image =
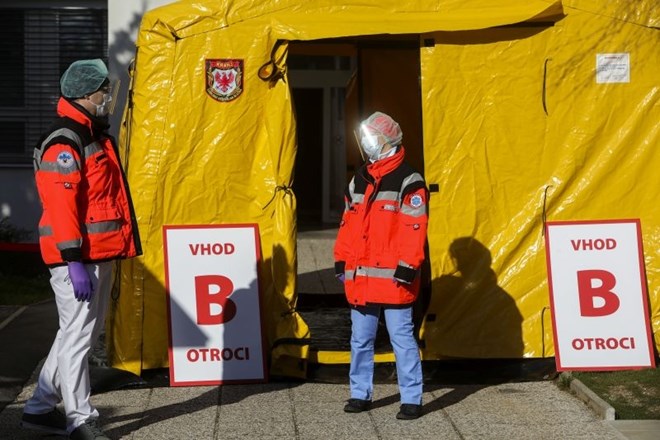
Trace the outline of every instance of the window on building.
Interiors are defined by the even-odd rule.
[[[0,164],[31,164],[32,151],[42,134],[54,119],[56,103],[59,98],[59,78],[70,63],[78,59],[91,58],[103,58],[107,63],[107,9],[84,7],[60,7],[28,8],[0,6],[0,99]]]

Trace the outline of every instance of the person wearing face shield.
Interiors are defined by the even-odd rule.
[[[396,419],[415,419],[422,415],[422,369],[418,345],[414,336],[413,305],[420,290],[420,270],[424,257],[428,216],[427,206],[429,194],[423,177],[406,162],[400,126],[390,116],[378,111],[361,123],[358,137],[366,162],[355,174],[345,191],[345,207],[334,248],[335,274],[343,284],[351,311],[352,333],[351,337],[350,398],[344,408],[345,412],[356,413],[369,410],[373,394],[374,346],[380,313],[384,314],[386,325],[395,356],[401,403]]]
[[[114,140],[107,132],[110,94],[107,68],[100,58],[73,62],[60,78],[61,97],[57,104],[58,117],[43,136],[35,148],[33,157],[36,184],[42,207],[42,214],[39,226],[40,246],[43,260],[49,268],[59,317],[59,328],[50,351],[40,373],[36,390],[25,406],[21,422],[22,427],[67,436],[72,439],[108,439],[97,422],[99,414],[90,402],[90,386],[88,354],[97,340],[103,326],[112,283],[113,260],[133,257],[142,254],[135,215],[128,186]],[[62,401],[65,415],[55,408]]]

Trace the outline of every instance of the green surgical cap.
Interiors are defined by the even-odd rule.
[[[69,66],[60,79],[60,83],[62,96],[69,98],[79,98],[97,91],[105,81],[108,75],[108,71],[104,62],[100,59],[92,59],[90,60],[79,60],[74,62]]]

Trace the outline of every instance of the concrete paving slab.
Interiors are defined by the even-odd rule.
[[[5,405],[12,402],[30,376],[36,364],[48,353],[58,327],[58,318],[53,299],[24,308],[20,308],[3,320],[0,335],[0,381],[2,385],[0,389],[0,412]],[[29,347],[29,349],[16,349],[20,346]]]
[[[104,431],[113,438],[132,439],[134,432],[139,430],[146,407],[130,406],[121,406],[121,404],[108,404],[107,401],[101,406],[96,405],[101,415],[101,423]]]
[[[220,407],[218,418],[217,435],[223,437],[226,433],[244,438],[265,437],[270,436],[295,438],[296,434],[296,426],[294,418],[294,409],[290,402],[276,406],[275,405],[267,406],[259,405],[247,406],[244,401],[241,405],[227,406],[224,405]]]
[[[472,388],[472,393],[445,409],[463,438],[492,438],[521,439],[536,438],[559,439],[621,439],[620,434],[607,425],[577,399],[567,399],[566,392],[558,389],[552,382],[529,382],[525,383],[512,383],[490,386],[479,389]]]
[[[312,402],[337,403],[342,409],[344,404],[350,397],[350,389],[348,384],[303,383],[296,387],[291,388],[291,393],[293,401],[296,405]]]
[[[138,389],[118,390],[101,394],[92,395],[93,402],[97,402],[111,408],[116,407],[129,408],[147,408],[152,399],[153,389],[147,388],[142,388]]]
[[[292,384],[279,382],[267,384],[224,385],[220,389],[220,403],[224,406],[235,404],[239,404],[243,401],[247,405],[267,407],[271,405],[280,404],[288,404],[291,400],[291,389],[296,387],[296,384]]]
[[[614,421],[608,421],[607,424],[613,427],[623,434],[628,440],[656,440],[660,439],[660,420],[616,420]]]
[[[219,411],[218,428],[218,434],[226,435],[243,438],[267,438],[271,436],[277,438],[295,438],[296,426],[294,420],[294,408],[292,402],[291,389],[296,384],[275,383],[273,384],[230,385],[221,387],[221,406]]]
[[[343,294],[343,285],[337,281],[334,275],[334,263],[333,248],[337,233],[337,229],[329,229],[318,231],[307,231],[299,232],[297,240],[298,270],[298,279],[297,288],[299,293],[304,294]]]
[[[399,420],[395,418],[399,410],[399,398],[398,391],[390,396],[382,398],[375,402],[375,408],[370,411],[372,419],[380,438],[385,439],[410,439],[414,438],[421,439],[459,439],[462,438],[455,428],[452,421],[444,410],[439,410],[428,412],[424,409],[424,413],[421,418],[414,420]],[[424,400],[427,401],[431,399],[430,393],[425,393]],[[392,402],[386,405],[381,404],[383,401]]]
[[[188,413],[179,413],[175,416],[168,418],[168,415],[143,418],[141,425],[138,430],[133,432],[131,438],[135,440],[160,439],[215,439],[217,416],[217,407],[208,407]]]
[[[295,418],[300,439],[379,439],[372,419],[369,412],[351,414],[343,412],[343,406],[335,402],[305,402],[304,405],[295,405]]]

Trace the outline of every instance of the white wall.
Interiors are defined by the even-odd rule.
[[[118,96],[115,112],[111,119],[111,133],[117,137],[121,117],[125,106],[128,83],[127,69],[135,54],[135,43],[143,13],[158,6],[173,2],[169,0],[108,0],[108,31],[109,65],[110,75],[120,78],[122,86]],[[32,165],[10,166],[0,164],[0,218],[7,217],[12,225],[32,232],[32,237],[28,241],[34,242],[38,241],[38,224],[41,213],[41,208],[33,176]],[[98,4],[99,0],[76,1],[54,0],[30,0],[26,4],[40,6],[54,5],[61,6],[89,4]]]
[[[108,31],[109,65],[110,76],[119,79],[121,83],[121,88],[118,95],[114,113],[111,118],[111,133],[117,137],[122,115],[126,103],[126,99],[129,82],[128,68],[135,55],[135,44],[141,20],[145,12],[160,6],[174,2],[170,0],[108,0]]]

